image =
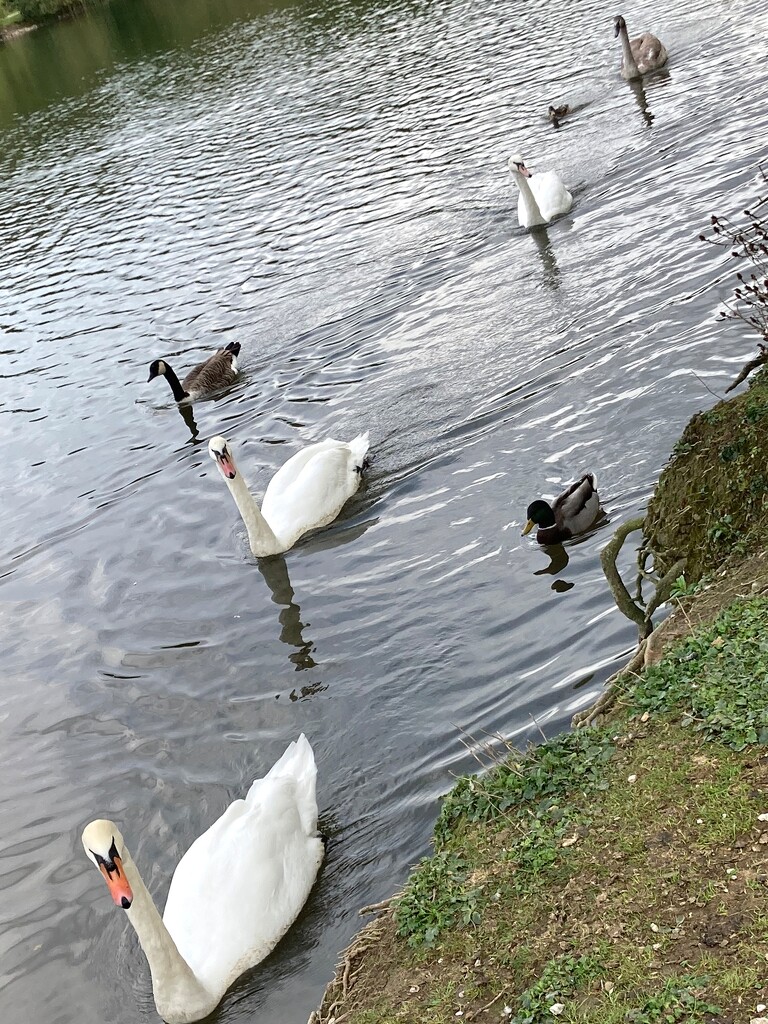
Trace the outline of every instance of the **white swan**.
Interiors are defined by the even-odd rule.
[[[325,526],[334,520],[345,503],[358,489],[366,461],[365,457],[369,447],[369,436],[367,432],[347,442],[330,439],[308,446],[290,458],[269,481],[260,510],[236,465],[229,442],[219,435],[209,441],[209,454],[216,462],[236,503],[247,529],[251,551],[257,557],[273,555],[287,551],[307,531]]]
[[[668,59],[667,50],[657,37],[647,32],[630,41],[624,16],[618,15],[614,20],[615,36],[620,36],[623,54],[621,73],[626,80],[630,80],[638,78],[665,65]]]
[[[555,171],[534,174],[526,167],[523,157],[516,154],[509,157],[508,166],[520,191],[517,214],[520,225],[527,228],[538,226],[548,223],[556,217],[566,213],[571,209],[573,197]]]
[[[124,908],[148,960],[157,1011],[167,1024],[188,1024],[210,1014],[237,976],[266,957],[294,921],[309,895],[324,855],[323,842],[317,834],[316,767],[311,746],[303,733],[284,753],[264,778],[254,781],[245,800],[235,800],[220,818],[192,844],[175,869],[162,920],[116,825],[108,820],[94,820],[83,831],[82,840],[86,853],[104,876],[115,904]]]

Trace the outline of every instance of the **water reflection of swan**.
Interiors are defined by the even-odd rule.
[[[314,645],[312,641],[303,639],[303,630],[306,624],[301,621],[301,611],[299,606],[294,600],[294,591],[291,584],[285,559],[282,555],[259,560],[258,567],[272,594],[272,602],[283,607],[278,615],[281,628],[280,641],[295,649],[289,656],[289,660],[296,666],[296,672],[317,666],[312,656]]]
[[[645,85],[642,79],[638,78],[627,82],[633,94],[644,121],[647,127],[651,127],[656,116],[648,108],[648,102],[646,94]],[[653,76],[653,86],[665,84],[669,81],[670,76],[668,71],[664,69]]]
[[[543,280],[545,285],[554,289],[559,288],[559,279],[560,273],[556,257],[546,227],[531,233],[543,266]]]

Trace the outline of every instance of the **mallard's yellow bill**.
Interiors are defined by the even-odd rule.
[[[529,519],[526,524],[522,532],[523,536],[528,534],[535,526],[535,522]]]

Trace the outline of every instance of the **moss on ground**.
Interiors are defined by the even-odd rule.
[[[676,446],[672,459],[661,475],[646,516],[645,534],[656,556],[656,567],[665,572],[681,557],[687,558],[685,577],[689,584],[695,583],[730,560],[764,549],[768,514],[768,374],[765,369],[754,375],[749,390],[693,417]]]

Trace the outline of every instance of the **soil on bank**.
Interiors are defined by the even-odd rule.
[[[557,1019],[588,1024],[649,1024],[674,1021],[768,1024],[768,552],[768,375],[762,370],[745,393],[692,418],[663,473],[647,512],[644,533],[660,575],[682,557],[687,561],[673,612],[658,629],[657,664],[618,679],[618,700],[606,722],[544,743],[523,755],[511,750],[492,753],[488,771],[460,780],[443,801],[434,836],[434,853],[416,868],[399,895],[366,926],[346,952],[311,1024],[442,1024],[449,1021],[508,1021],[514,1024],[542,1024]]]

